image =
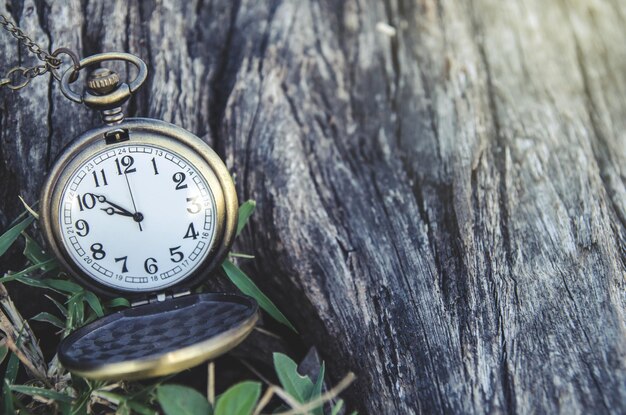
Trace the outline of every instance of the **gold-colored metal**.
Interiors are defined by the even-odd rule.
[[[109,110],[120,106],[130,98],[130,96],[138,90],[147,78],[147,67],[144,61],[132,54],[119,52],[110,52],[93,55],[83,59],[79,63],[77,69],[68,69],[63,75],[61,81],[61,92],[69,99],[78,103],[83,103],[90,108],[100,110]],[[87,89],[80,94],[72,90],[70,86],[71,77],[78,71],[84,68],[105,61],[125,61],[134,65],[138,70],[136,77],[132,81],[119,84],[114,90],[103,95],[94,94]]]
[[[86,369],[78,367],[66,367],[71,372],[90,379],[103,380],[134,380],[167,375],[187,369],[225,353],[238,345],[248,336],[253,329],[259,317],[258,311],[237,327],[201,342],[187,347],[176,350],[155,358],[132,360],[104,365],[94,368]]]
[[[117,73],[107,68],[99,68],[92,71],[87,80],[87,89],[96,96],[103,96],[109,94],[116,90],[120,82],[120,78]],[[121,105],[116,106],[116,107],[108,109],[102,109],[101,114],[103,122],[109,125],[115,125],[121,123],[125,117]]]
[[[33,78],[50,72],[57,80],[61,80],[57,72],[63,62],[58,55],[65,54],[71,57],[75,69],[78,59],[75,53],[65,48],[58,48],[53,53],[49,53],[36,43],[18,27],[4,15],[0,14],[0,25],[19,41],[23,44],[44,63],[27,68],[19,66],[10,69],[4,77],[0,78],[0,87],[5,86],[12,90],[18,90],[28,85]],[[17,76],[21,76],[23,80],[16,79]]]
[[[87,86],[90,90],[99,95],[104,95],[114,90],[118,85],[120,81],[119,75],[115,72],[107,68],[98,68],[91,73],[87,81]]]
[[[42,189],[40,208],[40,221],[43,233],[48,245],[62,264],[72,275],[91,288],[108,295],[115,295],[114,290],[95,281],[88,276],[76,265],[63,241],[59,220],[61,197],[73,172],[81,165],[95,154],[105,149],[113,149],[129,145],[144,144],[165,148],[181,155],[194,165],[206,179],[213,192],[216,204],[216,222],[215,239],[209,250],[206,262],[200,265],[194,273],[175,286],[180,287],[187,287],[196,283],[221,264],[228,253],[235,236],[237,223],[238,203],[233,181],[228,170],[218,155],[196,136],[181,128],[159,120],[137,118],[126,120],[114,127],[104,126],[88,131],[71,143],[63,152],[53,167]],[[111,144],[106,143],[105,134],[125,129],[130,136],[129,140]]]

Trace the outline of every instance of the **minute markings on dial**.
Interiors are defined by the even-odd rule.
[[[98,153],[82,165],[70,179],[64,199],[72,204],[62,203],[64,209],[60,219],[67,239],[66,245],[76,258],[76,263],[95,279],[105,284],[133,289],[133,286],[145,285],[151,287],[168,286],[192,272],[207,254],[214,234],[215,212],[215,202],[207,182],[195,167],[173,153],[146,145]],[[146,216],[140,224],[145,225],[142,233],[136,231],[137,227],[126,219],[113,220],[113,217],[134,217],[125,171],[127,169],[135,169],[129,177],[135,204]],[[100,186],[96,186],[93,175],[96,170]],[[129,159],[121,160],[129,153],[133,154],[132,165]],[[101,171],[103,171],[107,181],[105,188]],[[118,174],[116,159],[123,174]],[[115,260],[125,257],[124,262]]]

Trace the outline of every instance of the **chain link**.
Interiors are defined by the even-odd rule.
[[[58,80],[59,76],[56,71],[61,66],[62,60],[57,56],[62,53],[69,55],[73,61],[74,69],[78,64],[78,58],[74,53],[64,48],[57,49],[54,53],[49,53],[36,43],[18,27],[4,15],[0,14],[0,24],[6,30],[15,38],[24,45],[44,63],[28,68],[19,66],[11,69],[4,76],[0,78],[0,87],[6,87],[12,90],[18,90],[28,85],[34,77],[43,75],[49,72]]]

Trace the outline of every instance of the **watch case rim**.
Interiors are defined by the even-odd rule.
[[[209,277],[212,272],[216,270],[227,255],[235,239],[238,211],[238,200],[232,178],[225,164],[213,149],[192,133],[173,124],[160,120],[145,118],[128,118],[116,126],[104,125],[85,131],[69,143],[57,158],[42,188],[40,199],[40,221],[44,237],[48,246],[53,252],[65,270],[82,285],[107,297],[122,296],[132,299],[147,298],[161,293],[174,294],[187,291]],[[126,128],[130,133],[143,131],[153,134],[160,135],[167,139],[176,141],[199,157],[203,159],[212,171],[220,185],[221,195],[217,195],[213,188],[214,198],[223,200],[223,212],[217,212],[216,229],[216,251],[208,253],[207,257],[199,264],[193,272],[182,280],[162,288],[142,290],[127,290],[110,286],[99,282],[81,270],[67,251],[55,222],[57,218],[55,196],[59,199],[66,184],[59,182],[66,168],[99,140],[104,140],[107,132]],[[221,203],[216,200],[217,206]]]

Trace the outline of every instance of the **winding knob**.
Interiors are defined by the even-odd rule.
[[[120,81],[119,75],[115,72],[106,68],[98,68],[91,72],[87,80],[87,86],[89,90],[98,95],[104,95],[116,89]]]

